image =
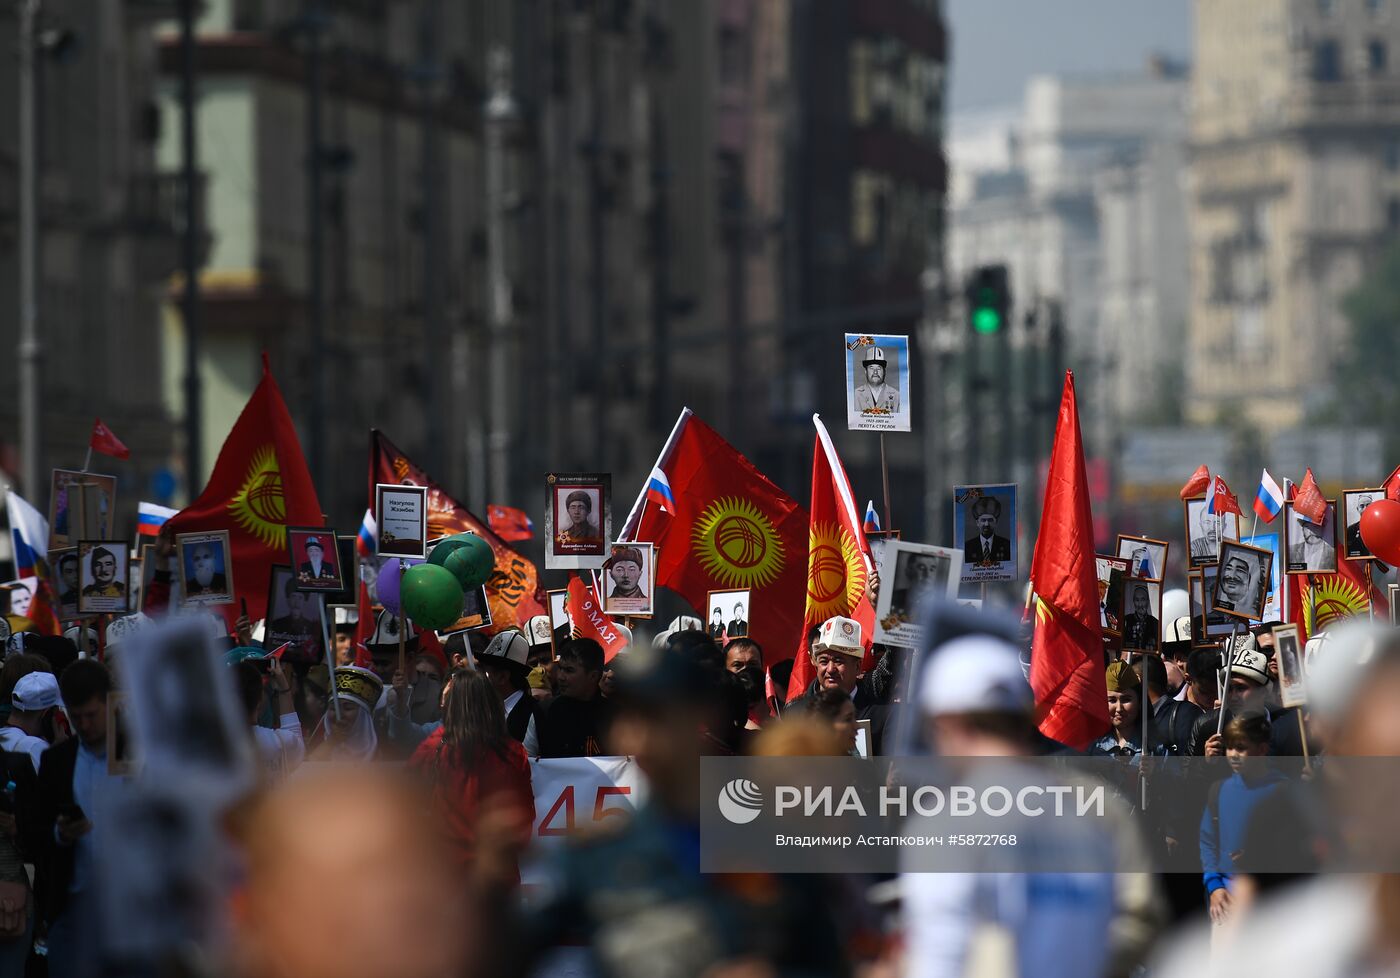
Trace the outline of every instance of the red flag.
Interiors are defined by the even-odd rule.
[[[485,586],[494,624],[483,630],[489,634],[525,623],[533,616],[547,613],[535,565],[513,549],[488,526],[447,493],[410,460],[382,432],[371,429],[371,437],[368,494],[370,507],[374,505],[376,483],[400,483],[427,487],[429,539],[471,530],[492,545],[496,560],[495,571]]]
[[[834,616],[847,616],[860,623],[865,651],[864,669],[874,666],[870,652],[874,632],[875,614],[869,591],[873,565],[863,527],[863,521],[843,467],[824,425],[816,414],[812,417],[817,430],[814,448],[810,516],[807,591],[802,637],[788,686],[788,701],[804,695],[817,674],[808,652],[807,637],[811,630]]]
[[[614,656],[626,647],[628,641],[611,619],[603,613],[602,604],[593,590],[585,585],[581,578],[574,574],[569,581],[566,602],[566,606],[576,637],[596,640],[604,649],[605,663],[611,661]]]
[[[1207,465],[1201,464],[1180,491],[1180,498],[1185,499],[1199,495],[1204,492],[1210,482],[1211,476]]]
[[[533,523],[525,512],[517,508],[496,504],[488,504],[487,511],[489,525],[504,541],[512,542],[533,539]]]
[[[1039,535],[1032,560],[1031,579],[1037,602],[1031,665],[1031,682],[1036,698],[1039,727],[1045,735],[1081,750],[1108,729],[1107,694],[1103,660],[1092,515],[1072,371],[1067,372],[1049,469]]]
[[[322,526],[323,514],[291,418],[264,353],[262,378],[223,444],[209,481],[199,498],[167,521],[173,533],[224,530],[229,531],[235,586],[246,603],[251,620],[266,617],[266,588],[272,565],[287,563],[286,526]],[[238,613],[238,605],[218,606],[231,623]]]
[[[56,603],[52,587],[44,576],[39,576],[30,602],[27,616],[37,632],[47,636],[57,636],[62,634],[62,627],[56,611]]]
[[[657,544],[657,583],[682,595],[695,609],[704,609],[708,591],[750,589],[753,608],[762,610],[751,615],[750,636],[764,647],[766,661],[773,663],[791,658],[801,643],[808,513],[687,408],[682,413],[651,475],[644,484],[619,539]]]
[[[1294,499],[1294,510],[1314,524],[1321,525],[1325,517],[1326,511],[1326,502],[1314,478],[1311,468],[1309,467]]]
[[[120,459],[129,459],[130,451],[100,419],[96,417],[90,436],[89,448],[93,451]]]
[[[355,665],[368,668],[373,664],[367,646],[375,631],[376,621],[366,582],[362,579],[358,581],[357,612],[357,620],[354,638],[355,646]]]
[[[1214,487],[1211,497],[1213,504],[1212,512],[1216,514],[1225,514],[1232,513],[1238,515],[1242,514],[1237,498],[1230,490],[1224,479],[1217,475],[1214,479]]]
[[[1395,501],[1400,501],[1400,465],[1386,478],[1383,484],[1383,488],[1385,492],[1386,498]]]

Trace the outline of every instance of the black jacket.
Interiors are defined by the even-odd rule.
[[[512,738],[520,742],[524,741],[530,718],[535,714],[535,700],[528,686],[523,692],[521,698],[506,716],[506,723],[508,731]]]
[[[75,803],[72,786],[79,742],[76,736],[45,751],[36,784],[33,804],[22,806],[34,813],[26,828],[26,846],[36,859],[36,906],[41,919],[51,922],[66,908],[74,871],[74,847],[58,845],[55,836],[56,818],[63,808]]]
[[[1166,743],[1170,756],[1178,756],[1187,754],[1195,724],[1203,712],[1198,706],[1187,701],[1167,698],[1153,706],[1156,744]]]
[[[545,758],[598,756],[605,753],[605,737],[611,718],[611,709],[608,701],[598,693],[591,700],[582,701],[568,697],[555,697],[536,719],[540,756]]]
[[[1301,757],[1303,752],[1296,708],[1269,710],[1271,728],[1270,755]],[[1187,752],[1191,756],[1204,756],[1205,744],[1215,733],[1219,722],[1220,708],[1200,715],[1193,724]],[[1318,753],[1318,747],[1310,739],[1308,745],[1310,754]],[[1232,716],[1228,711],[1225,719],[1227,724]]]
[[[900,704],[890,703],[890,696],[894,683],[890,653],[886,651],[873,670],[862,676],[857,682],[853,696],[857,720],[871,720],[871,751],[873,755],[881,755],[885,730],[889,728]],[[814,679],[799,698],[787,704],[784,713],[799,713],[810,709],[818,691],[818,681]]]

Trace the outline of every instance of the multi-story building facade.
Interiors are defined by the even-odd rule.
[[[1297,425],[1312,407],[1328,403],[1341,380],[1334,370],[1348,339],[1340,299],[1358,283],[1384,243],[1400,231],[1400,5],[1393,0],[1198,0],[1195,6],[1195,67],[1192,92],[1190,201],[1192,281],[1188,371],[1191,414],[1200,421],[1239,416],[1268,431]]]

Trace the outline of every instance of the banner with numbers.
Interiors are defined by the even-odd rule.
[[[542,882],[536,867],[539,859],[565,843],[566,837],[574,832],[605,827],[608,820],[625,818],[644,803],[647,789],[645,778],[635,760],[630,757],[570,758],[540,759],[530,762],[536,814],[531,850],[522,868],[522,883],[527,885]]]

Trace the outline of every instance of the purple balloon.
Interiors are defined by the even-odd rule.
[[[388,559],[381,568],[376,578],[375,591],[378,602],[394,616],[400,615],[400,581],[401,575],[400,562],[405,570],[414,565],[423,563],[423,560],[414,558]]]

